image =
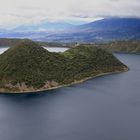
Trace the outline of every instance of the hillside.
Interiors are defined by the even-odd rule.
[[[29,40],[26,40],[9,49],[0,56],[0,92],[24,92],[37,91],[44,90],[69,84],[76,83],[82,80],[87,78],[96,76],[100,74],[114,72],[119,72],[128,70],[126,66],[124,65],[111,54],[101,49],[85,46],[80,46],[71,49],[61,54],[57,53],[52,53],[39,46],[39,45]]]
[[[9,46],[15,46],[21,42],[29,39],[25,39],[11,38],[0,38],[0,47]],[[37,43],[41,46],[45,46],[48,47],[46,46],[53,47],[68,47],[68,48],[74,45],[76,43],[72,42],[74,43],[68,43],[54,42],[48,42],[34,41]]]
[[[133,41],[129,40],[131,41],[116,41],[102,44],[96,45],[99,47],[106,50],[107,51],[112,52],[127,53],[136,53],[140,54],[140,41]]]
[[[28,39],[24,39],[10,38],[0,38],[0,47],[3,46],[14,46],[19,43],[25,40],[26,40]]]

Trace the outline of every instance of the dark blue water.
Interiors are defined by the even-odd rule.
[[[72,86],[37,94],[9,95],[0,95],[0,140],[140,140],[140,55],[117,54],[116,56],[126,64],[129,66],[130,70],[129,72],[105,76],[93,79],[83,83]]]

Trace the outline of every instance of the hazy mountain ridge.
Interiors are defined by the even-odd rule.
[[[6,37],[25,38],[29,38],[35,40],[41,41],[58,42],[91,42],[106,41],[125,40],[140,40],[140,19],[138,18],[107,18],[109,19],[104,19],[92,22],[87,24],[76,26],[73,25],[68,23],[54,23],[43,23],[36,27],[37,26],[29,26],[19,27],[16,29],[11,31],[3,32],[0,33],[0,37]]]
[[[36,25],[32,25],[28,26],[29,25],[23,26],[19,26],[13,29],[14,31],[21,32],[19,31],[23,32],[22,31],[26,32],[30,31],[31,32],[38,32],[36,31],[40,32],[43,31],[41,32],[45,31],[44,32],[46,31],[51,32],[55,32],[55,30],[60,31],[62,31],[66,29],[73,28],[71,27],[75,26],[69,23],[63,22],[44,22]]]
[[[59,35],[56,34],[56,40],[54,39],[55,41],[59,41],[57,40],[64,41],[68,41],[87,42],[91,42],[106,41],[125,40],[131,40],[129,39],[136,40],[140,40],[140,19],[130,18],[112,18],[108,19],[104,19],[90,23],[82,25],[75,27],[68,33],[66,33]]]

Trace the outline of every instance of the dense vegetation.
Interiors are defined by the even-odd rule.
[[[9,91],[34,91],[39,89],[41,90],[62,85],[69,84],[83,79],[88,77],[92,77],[104,73],[111,72],[124,71],[128,68],[124,65],[111,54],[101,49],[88,46],[79,46],[71,49],[61,54],[57,53],[52,53],[39,46],[38,44],[29,40],[26,40],[9,49],[0,56],[0,87],[2,92]]]
[[[106,51],[113,52],[129,53],[140,53],[140,41],[134,41],[128,40],[130,41],[116,41],[103,44],[100,44],[99,47],[100,47],[106,50]]]

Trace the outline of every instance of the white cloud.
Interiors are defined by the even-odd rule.
[[[86,20],[88,21],[96,18],[103,17],[113,16],[128,17],[140,17],[140,1],[138,0],[97,0],[46,0],[0,0],[0,26],[7,26],[11,25],[36,23],[41,22],[41,21],[46,19],[51,20],[56,20],[75,19]]]

